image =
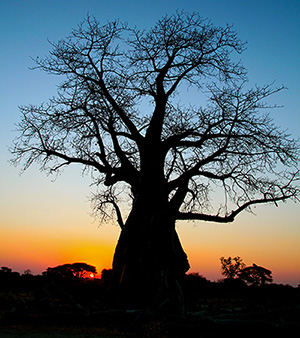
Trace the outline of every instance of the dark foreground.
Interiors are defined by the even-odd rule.
[[[128,337],[220,337],[224,336],[233,337],[300,337],[300,288],[275,284],[260,286],[247,286],[237,281],[231,282],[214,283],[195,275],[186,277],[185,285],[187,304],[187,311],[185,315],[171,314],[171,309],[166,307],[155,313],[146,310],[128,309],[117,310],[110,305],[107,288],[103,280],[68,280],[64,279],[50,280],[40,276],[25,276],[17,281],[1,281],[0,288],[0,338],[17,338],[21,337],[42,338],[59,337],[63,338],[70,337],[80,338],[87,337],[107,337],[111,338]]]
[[[271,313],[232,313],[220,313],[219,315],[209,316],[204,313],[189,313],[184,318],[180,317],[156,317],[135,313],[104,313],[86,317],[76,316],[68,317],[64,315],[57,317],[50,317],[44,318],[40,316],[28,317],[18,321],[2,323],[0,330],[0,337],[3,338],[33,337],[31,338],[70,337],[112,337],[116,338],[121,337],[217,337],[225,336],[236,337],[299,337],[300,330],[299,312],[286,314],[275,312]],[[284,320],[285,315],[292,315],[295,317]]]

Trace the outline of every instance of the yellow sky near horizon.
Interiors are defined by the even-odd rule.
[[[71,188],[67,180],[59,178],[54,183],[39,173],[35,178],[35,185],[30,186],[27,175],[18,177],[12,185],[11,196],[6,196],[7,204],[0,205],[1,219],[0,236],[1,240],[0,253],[0,266],[8,266],[22,273],[25,269],[30,269],[35,273],[40,273],[48,267],[66,263],[83,262],[96,266],[99,274],[102,269],[111,267],[114,249],[119,235],[119,229],[117,225],[108,223],[99,226],[98,220],[90,216],[91,207],[86,197],[89,191],[87,184],[84,191],[78,191],[78,187]],[[254,263],[264,266],[273,272],[274,281],[279,283],[296,285],[300,284],[300,247],[299,242],[300,234],[299,205],[289,202],[278,207],[272,206],[260,206],[255,209],[256,216],[245,212],[238,217],[235,222],[228,224],[221,224],[205,222],[178,222],[177,229],[184,249],[188,255],[191,267],[190,272],[198,272],[211,280],[221,279],[219,257],[240,256],[247,265]],[[43,196],[43,190],[48,192],[47,199]],[[26,187],[30,190],[30,194],[26,195]],[[63,206],[61,200],[62,194],[64,198]],[[45,189],[41,189],[41,183]],[[17,187],[21,188],[18,193]]]

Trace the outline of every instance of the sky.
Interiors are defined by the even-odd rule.
[[[99,272],[104,268],[110,268],[119,230],[117,226],[110,223],[99,225],[99,220],[93,217],[90,203],[91,181],[88,176],[82,177],[79,167],[67,168],[63,174],[57,177],[48,177],[34,165],[20,176],[20,169],[10,165],[8,161],[11,157],[8,147],[16,135],[15,124],[21,119],[18,106],[45,102],[56,93],[56,86],[61,79],[28,69],[34,65],[31,57],[45,56],[50,49],[48,41],[57,41],[68,35],[72,29],[85,18],[87,14],[93,15],[104,24],[110,20],[119,19],[142,28],[148,28],[164,15],[180,10],[199,13],[217,25],[233,24],[240,38],[248,43],[247,49],[242,55],[242,62],[248,70],[249,85],[262,85],[275,82],[275,86],[285,85],[288,89],[277,94],[268,101],[284,107],[270,112],[276,124],[289,131],[293,138],[300,138],[300,43],[300,1],[296,0],[251,0],[170,1],[166,0],[140,1],[118,0],[104,1],[100,0],[64,1],[51,0],[35,1],[0,0],[0,171],[0,266],[7,266],[20,273],[29,268],[35,274],[39,274],[48,267],[66,263],[83,262],[96,266]],[[258,264],[271,270],[275,282],[297,286],[300,282],[300,204],[288,202],[277,207],[272,205],[256,207],[254,215],[247,213],[241,214],[234,223],[224,224],[198,222],[190,223],[178,222],[177,228],[183,246],[189,258],[191,267],[190,272],[198,272],[210,280],[221,279],[219,257],[240,256],[247,265]]]

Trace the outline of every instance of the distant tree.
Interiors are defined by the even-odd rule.
[[[225,277],[229,279],[233,279],[237,278],[239,273],[245,266],[245,265],[242,261],[242,259],[238,256],[237,256],[233,258],[229,257],[228,258],[222,257],[220,258],[221,264],[221,272]]]
[[[153,300],[159,291],[162,302],[176,292],[182,295],[180,284],[190,266],[175,228],[176,220],[195,220],[225,223],[234,221],[237,215],[257,204],[278,202],[297,198],[299,191],[297,187],[299,150],[299,144],[274,125],[270,117],[260,110],[270,107],[263,100],[282,89],[267,85],[250,89],[246,87],[246,71],[234,54],[240,54],[246,47],[230,26],[218,27],[194,13],[177,12],[173,15],[166,15],[147,31],[129,27],[117,21],[102,25],[95,19],[89,17],[65,39],[51,44],[52,48],[48,57],[36,59],[36,68],[63,78],[58,88],[58,96],[39,106],[30,105],[21,107],[22,119],[18,126],[19,135],[12,148],[15,165],[23,161],[25,170],[36,162],[49,173],[56,173],[70,164],[81,164],[86,173],[89,168],[98,190],[95,197],[95,204],[104,217],[115,215],[121,231],[113,259],[113,280],[117,291],[127,295],[132,291],[141,300],[147,295],[145,302]],[[189,87],[197,103],[205,105],[197,107],[183,97]],[[128,217],[124,220],[124,210],[128,205],[128,200],[132,202]],[[217,198],[221,189],[225,199]]]
[[[55,267],[48,267],[43,273],[43,275],[51,276],[56,275],[63,277],[73,277],[73,273],[72,273],[70,268],[70,264],[62,264],[64,265],[59,265]]]
[[[263,267],[253,264],[252,266],[246,267],[242,269],[239,273],[238,277],[242,280],[251,285],[258,285],[262,286],[266,283],[271,283],[273,280],[271,271]]]
[[[95,267],[91,265],[84,263],[72,263],[71,266],[72,272],[75,277],[81,278],[88,277],[92,274],[94,275],[97,274],[97,271]]]
[[[4,266],[0,268],[2,269],[0,271],[3,273],[7,273],[5,274],[12,273],[12,269]]]
[[[32,275],[32,271],[30,269],[26,269],[26,271],[25,269],[23,274],[29,276],[27,275]]]
[[[96,274],[97,272],[95,267],[87,264],[85,263],[75,263],[71,264],[65,264],[54,267],[48,267],[43,275],[47,275],[56,274],[63,277],[72,277],[81,278],[88,277],[91,273]]]
[[[20,277],[20,273],[18,272],[13,272],[12,269],[5,266],[2,266],[0,270],[0,289],[8,291],[13,289],[17,286],[19,285]]]

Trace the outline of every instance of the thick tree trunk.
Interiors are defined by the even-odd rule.
[[[156,195],[145,198],[137,198],[134,204],[131,212],[121,233],[115,252],[113,263],[113,286],[114,294],[124,306],[153,308],[155,310],[172,308],[175,311],[183,311],[183,299],[181,285],[181,281],[185,273],[189,268],[187,257],[180,243],[175,227],[175,220],[163,199]]]

